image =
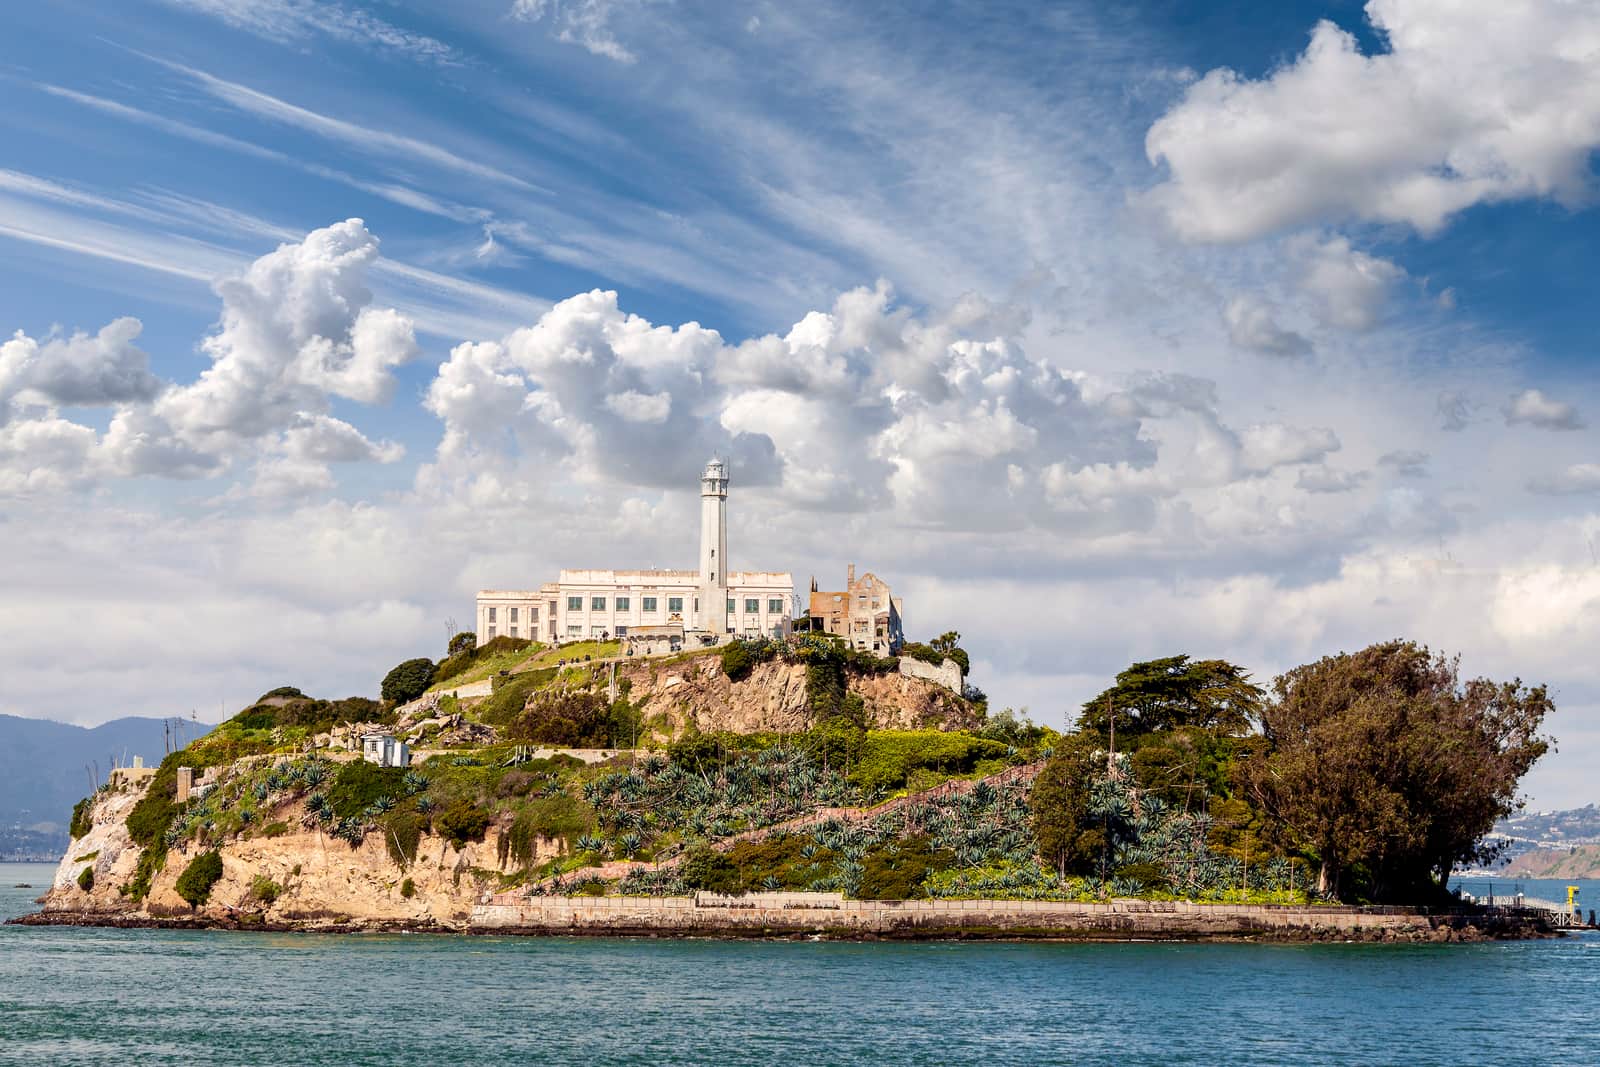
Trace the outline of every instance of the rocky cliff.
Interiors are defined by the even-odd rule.
[[[394,863],[381,832],[370,833],[356,846],[325,832],[314,820],[304,820],[304,802],[288,802],[269,813],[271,819],[288,825],[288,831],[271,835],[247,833],[218,844],[223,872],[203,906],[193,909],[175,890],[178,877],[201,849],[191,843],[185,852],[173,848],[143,902],[130,899],[125,889],[134,879],[141,850],[130,838],[125,820],[147,786],[100,794],[91,812],[92,830],[72,842],[57,869],[52,886],[41,900],[45,913],[153,918],[188,917],[211,920],[246,918],[269,925],[277,923],[463,928],[473,906],[498,887],[507,866],[499,860],[501,826],[491,826],[482,842],[467,842],[459,849],[432,833],[421,835],[414,860],[403,867]],[[539,840],[534,860],[542,861],[560,852],[560,841]],[[260,879],[273,884],[266,900],[259,894]],[[80,882],[86,869],[93,871],[90,889]]]
[[[667,723],[674,734],[691,725],[702,732],[801,732],[814,726],[816,716],[809,702],[806,665],[773,660],[757,664],[748,676],[736,682],[729,679],[715,653],[662,662],[642,661],[619,665],[617,683],[628,683],[629,697],[644,712],[646,720]],[[846,677],[847,691],[861,697],[871,729],[968,729],[982,725],[982,711],[938,683],[897,673],[871,674],[850,671]]]

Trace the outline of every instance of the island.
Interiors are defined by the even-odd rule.
[[[525,637],[459,633],[439,662],[411,659],[388,672],[380,698],[315,699],[290,686],[273,690],[156,765],[119,768],[72,813],[71,841],[40,912],[20,922],[286,930],[913,938],[1241,938],[1412,941],[1536,936],[1550,932],[1549,915],[1470,905],[1443,890],[1455,864],[1487,861],[1494,821],[1516,807],[1516,783],[1548,745],[1538,731],[1551,702],[1541,687],[1459,680],[1454,662],[1409,642],[1391,641],[1287,671],[1268,692],[1232,663],[1177,656],[1132,665],[1085,707],[1075,733],[1060,734],[1008,709],[996,712],[964,677],[968,657],[954,632],[880,656],[822,628],[777,637],[731,638],[706,648],[664,649],[654,636],[546,645]]]

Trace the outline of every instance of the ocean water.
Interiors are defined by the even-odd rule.
[[[825,943],[480,937],[291,935],[0,927],[0,1062],[34,1064],[444,1064],[468,1067],[483,1064],[1600,1064],[1600,934],[1542,942],[1431,946],[1189,944]],[[50,879],[49,866],[0,864],[0,916],[26,913]]]

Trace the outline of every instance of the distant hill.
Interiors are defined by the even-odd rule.
[[[1581,808],[1553,811],[1527,811],[1518,813],[1497,823],[1489,839],[1502,841],[1505,847],[1498,861],[1488,870],[1477,873],[1508,877],[1600,878],[1600,806],[1591,804]]]
[[[1518,855],[1503,869],[1503,876],[1515,878],[1600,879],[1600,845],[1587,845],[1561,849],[1539,848]]]
[[[131,763],[134,756],[143,756],[148,764],[158,763],[164,754],[164,723],[172,720],[132,717],[118,719],[93,728],[0,714],[0,858],[45,855],[56,859],[67,841],[66,831],[74,803],[89,792],[91,772],[84,769],[97,763],[101,782],[113,762]],[[210,725],[181,719],[182,741],[186,743],[211,729]]]

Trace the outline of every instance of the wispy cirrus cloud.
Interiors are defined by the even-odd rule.
[[[208,201],[159,190],[136,191],[129,199],[16,171],[0,170],[0,234],[22,241],[204,283],[238,272],[251,261],[261,239],[282,243],[301,239],[303,231]],[[549,300],[429,269],[384,256],[372,265],[371,272],[386,281],[386,295],[412,317],[422,331],[449,339],[496,336],[549,308]],[[105,216],[133,220],[144,225],[111,220]]]
[[[620,63],[629,64],[636,62],[637,56],[619,41],[613,31],[611,22],[618,9],[639,6],[638,0],[519,0],[515,0],[509,12],[514,19],[531,22],[547,22],[557,40],[578,45],[591,53]]]
[[[214,98],[239,110],[269,121],[287,125],[375,154],[428,164],[461,174],[530,192],[544,191],[540,187],[502,169],[459,154],[430,141],[333,117],[192,67],[151,55],[144,55],[148,59],[188,78]]]
[[[362,9],[311,0],[163,0],[170,6],[217,18],[227,24],[268,39],[284,43],[299,42],[318,35],[371,50],[438,65],[458,65],[464,60],[456,49],[428,35],[396,25]]]
[[[486,210],[453,203],[399,183],[360,178],[343,171],[229,135],[99,96],[48,83],[36,83],[36,88],[51,95],[126,121],[154,129],[172,136],[282,165],[357,189],[424,213],[463,222],[477,222],[491,215]]]

